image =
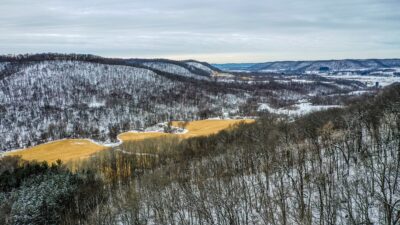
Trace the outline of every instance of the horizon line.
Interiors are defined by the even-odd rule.
[[[140,57],[134,56],[113,56],[109,55],[109,56],[99,54],[87,53],[73,53],[51,52],[37,52],[35,53],[0,53],[0,57],[11,57],[27,55],[32,56],[45,54],[52,55],[89,55],[103,58],[114,59],[122,59],[127,60],[132,59],[141,60],[139,59],[152,60],[160,60],[183,61],[188,61],[192,60],[193,61],[204,62],[210,64],[218,65],[229,64],[258,64],[263,63],[286,62],[305,62],[328,61],[334,61],[357,60],[400,60],[400,56],[395,58],[391,57],[387,57],[382,58],[378,57],[356,58],[344,58],[336,57],[338,58],[312,59],[292,59],[284,60],[286,59],[274,60],[270,60],[266,59],[265,61],[261,61],[261,60],[245,62],[246,60],[241,61],[243,62],[218,62],[206,61],[194,58],[188,58],[182,59],[181,57],[177,58],[173,57],[148,57],[144,56]]]

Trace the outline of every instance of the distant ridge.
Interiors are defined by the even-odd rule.
[[[302,73],[320,71],[322,70],[334,72],[343,71],[370,70],[386,69],[395,68],[400,68],[400,59],[346,59],[342,60],[326,60],[304,61],[282,61],[259,63],[239,63],[217,64],[212,65],[222,70],[231,71],[238,71],[261,72],[281,72],[286,73],[293,72]]]
[[[205,62],[201,62],[193,60],[189,60],[179,61],[167,59],[161,59],[157,58],[153,59],[127,58],[129,59],[119,58],[109,58],[88,54],[71,54],[49,53],[39,53],[37,54],[30,54],[8,55],[0,55],[0,63],[9,63],[14,64],[31,63],[45,61],[76,61],[96,63],[111,65],[132,66],[140,68],[149,69],[159,73],[161,72],[195,78],[205,79],[211,76],[214,71],[220,71],[219,69]],[[1,72],[6,72],[4,71],[0,71],[0,79],[2,76]]]

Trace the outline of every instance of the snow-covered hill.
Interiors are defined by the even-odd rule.
[[[199,80],[207,80],[207,77],[195,74],[174,64],[154,63],[151,67],[163,68],[164,73],[144,67],[108,64],[78,60],[63,60],[53,59],[47,60],[15,63],[15,72],[2,73],[0,81],[0,143],[0,150],[8,150],[30,146],[46,141],[70,137],[90,137],[97,140],[110,141],[121,131],[144,127],[172,119],[176,120],[195,119],[222,115],[224,111],[238,111],[238,107],[246,101],[245,93],[221,92],[210,84],[204,85]]]
[[[222,72],[206,63],[194,61],[176,61],[161,59],[116,59],[85,55],[40,54],[38,55],[0,56],[0,151],[22,148],[53,140],[65,138],[89,138],[104,142],[115,141],[116,135],[124,131],[147,127],[162,122],[173,120],[186,120],[216,117],[256,115],[259,104],[267,104],[277,108],[290,106],[303,99],[313,98],[318,95],[341,94],[361,89],[365,86],[359,82],[353,82],[308,76],[308,80],[271,77],[266,80],[258,80],[250,77],[219,78]],[[318,99],[311,102],[334,104],[341,103],[330,99]]]
[[[164,59],[130,59],[122,61],[124,64],[129,65],[140,66],[159,72],[165,73],[171,75],[176,75],[185,77],[189,77],[195,79],[205,80],[209,80],[212,75],[219,70],[216,68],[208,64],[195,61],[191,60],[192,61],[176,61]]]
[[[161,62],[146,62],[142,64],[153,69],[168,73],[175,74],[181,76],[199,79],[209,79],[209,76],[200,76],[194,73],[193,73],[184,67],[174,64],[167,63]]]

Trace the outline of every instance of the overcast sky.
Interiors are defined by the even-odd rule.
[[[104,56],[119,57],[195,59],[216,63],[227,62],[258,62],[280,60],[341,59],[346,58],[400,58],[400,0],[139,0],[14,0],[0,0],[0,54],[53,52],[68,53],[89,53]]]

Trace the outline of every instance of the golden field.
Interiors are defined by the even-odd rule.
[[[23,159],[28,160],[46,161],[50,163],[54,162],[60,159],[64,162],[72,160],[81,159],[85,158],[96,152],[106,149],[106,147],[96,144],[88,140],[82,139],[65,139],[38,145],[30,148],[15,151],[7,154],[8,155],[20,155]]]
[[[189,131],[184,134],[173,134],[154,132],[141,133],[127,132],[121,134],[117,137],[123,141],[138,141],[150,138],[154,138],[169,135],[176,135],[182,138],[187,138],[201,136],[205,136],[218,133],[220,131],[228,128],[233,125],[242,122],[249,123],[255,121],[251,119],[247,119],[245,120],[204,120],[192,121],[187,124],[185,128]],[[183,127],[183,122],[179,121],[172,122],[172,126],[179,127]]]
[[[119,135],[118,134],[118,138],[124,142],[129,141],[141,141],[145,139],[148,139],[155,138],[163,136],[172,135],[172,134],[156,132],[137,133],[133,132],[127,132]]]
[[[218,133],[222,130],[226,129],[235,124],[237,124],[241,122],[248,123],[254,122],[254,120],[252,119],[245,119],[241,120],[237,119],[239,120],[205,120],[193,121],[189,123],[186,127],[186,128],[189,132],[185,134],[181,134],[182,137],[187,138],[201,136],[205,136]],[[182,127],[182,122],[173,122],[172,126]]]
[[[66,139],[43,144],[29,148],[8,153],[7,155],[20,155],[23,159],[28,160],[46,161],[50,163],[54,162],[59,159],[65,162],[73,160],[83,159],[88,157],[94,153],[107,149],[108,148],[84,139]],[[168,135],[176,135],[182,138],[187,138],[201,136],[205,136],[218,133],[220,131],[226,129],[235,124],[242,122],[249,123],[255,121],[250,119],[245,120],[202,120],[189,122],[185,128],[189,131],[184,134],[171,134],[155,132],[142,133],[128,132],[120,134],[118,138],[123,141],[140,141],[146,139],[155,138]],[[183,123],[178,121],[174,121],[171,126],[182,127]]]

